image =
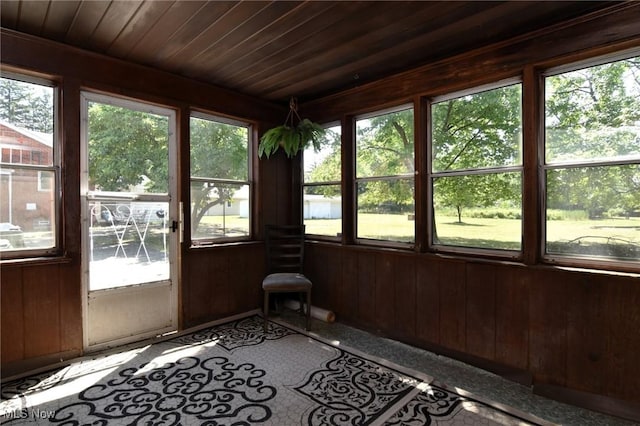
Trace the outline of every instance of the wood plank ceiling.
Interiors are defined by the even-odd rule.
[[[505,2],[473,1],[363,1],[269,1],[57,0],[3,0],[0,14],[2,27],[45,38],[114,57],[164,70],[275,102],[284,103],[292,96],[307,101],[374,80],[439,59],[538,29],[612,5],[608,2],[509,1]]]

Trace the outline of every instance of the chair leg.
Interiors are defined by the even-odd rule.
[[[306,292],[307,299],[306,314],[306,330],[308,331],[310,327],[310,318],[311,298],[311,292],[310,290]]]
[[[269,292],[265,291],[264,294],[264,306],[263,310],[264,328],[264,332],[267,333],[268,327],[268,322],[267,317],[268,319],[269,303]]]

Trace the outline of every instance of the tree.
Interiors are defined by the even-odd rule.
[[[434,172],[460,171],[465,172],[521,164],[521,85],[512,85],[450,100],[435,104],[432,108],[432,168]],[[514,204],[519,205],[521,188],[519,175],[497,171],[480,174],[470,174],[437,177],[434,183],[434,203],[452,207],[456,210],[458,222],[462,222],[462,208],[491,206],[502,200],[511,200]]]
[[[247,128],[204,119],[192,118],[190,126],[190,145],[191,177],[207,178],[206,182],[192,180],[191,197],[192,208],[191,213],[192,229],[197,230],[201,220],[208,210],[216,205],[230,201],[237,190],[241,188],[242,184],[233,184],[216,181],[215,178],[229,180],[248,181],[248,132]]]
[[[359,120],[356,129],[356,176],[367,178],[377,178],[394,177],[389,180],[376,179],[368,181],[359,186],[358,201],[359,208],[392,211],[401,211],[413,208],[414,190],[413,179],[414,159],[413,108],[381,115],[368,119]]]
[[[640,61],[638,57],[548,77],[546,83],[546,162],[580,162],[597,161],[602,164],[575,168],[560,168],[550,171],[547,176],[547,207],[554,209],[574,209],[585,210],[590,218],[600,217],[607,210],[623,210],[628,214],[640,205],[640,168],[637,164],[617,165],[617,161],[640,155]]]
[[[26,129],[44,133],[53,133],[53,90],[48,87],[19,81],[6,78],[0,78],[0,119]]]
[[[163,193],[168,192],[168,142],[169,130],[167,117],[133,110],[121,107],[92,102],[89,107],[88,143],[89,147],[89,182],[91,186],[104,191],[128,191],[134,186],[143,184],[146,192]]]

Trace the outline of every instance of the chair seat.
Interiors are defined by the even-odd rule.
[[[290,291],[294,292],[299,291],[307,291],[313,286],[310,280],[302,274],[298,273],[272,273],[265,277],[262,283],[263,290],[268,291]]]

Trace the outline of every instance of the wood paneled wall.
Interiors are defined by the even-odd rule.
[[[187,200],[189,189],[188,115],[190,107],[257,122],[255,147],[260,130],[280,121],[286,116],[286,106],[280,106],[153,69],[143,67],[3,29],[0,38],[3,68],[51,79],[59,84],[61,91],[60,131],[62,159],[62,253],[57,257],[19,261],[3,260],[0,266],[1,332],[1,356],[3,377],[83,354],[82,313],[80,201],[80,91],[86,89],[135,98],[178,110],[180,139],[179,156],[179,200]],[[264,262],[264,251],[261,243],[253,242],[194,249],[186,242],[181,246],[180,291],[180,324],[182,328],[258,308],[261,304],[259,294]],[[299,219],[293,207],[292,163],[281,154],[269,160],[253,159],[254,183],[253,209],[255,218],[252,229],[258,238],[265,222],[288,223]],[[189,215],[185,213],[185,227],[189,227]]]
[[[546,266],[528,267],[517,264],[483,261],[325,243],[311,242],[306,247],[306,272],[314,283],[314,305],[334,311],[338,320],[396,339],[470,361],[478,359],[531,372],[535,384],[549,384],[638,403],[640,399],[640,332],[640,284],[635,277],[571,270]]]
[[[314,283],[314,304],[335,312],[338,320],[469,362],[532,380],[536,389],[553,389],[608,398],[606,404],[614,405],[621,401],[635,405],[635,418],[640,419],[640,310],[640,280],[635,267],[632,274],[555,267],[543,264],[539,248],[541,243],[542,205],[539,183],[540,97],[540,72],[548,68],[640,46],[640,4],[632,2],[615,3],[606,13],[592,14],[530,34],[450,58],[301,105],[303,113],[319,121],[343,120],[343,165],[343,244],[317,241],[308,243],[306,269]],[[524,252],[521,262],[501,262],[457,255],[439,255],[429,252],[427,233],[427,148],[425,103],[429,98],[518,76],[523,79],[525,92],[523,101],[525,169],[524,175]],[[354,204],[351,126],[355,115],[407,103],[416,104],[416,219],[418,231],[414,250],[384,249],[357,245],[353,239]]]

